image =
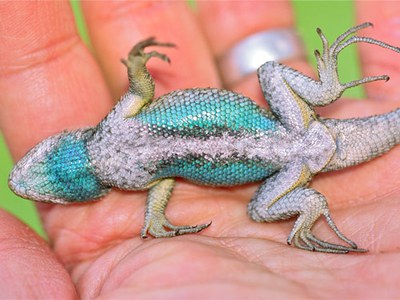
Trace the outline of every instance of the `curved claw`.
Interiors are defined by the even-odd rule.
[[[212,224],[211,223],[210,221],[209,223],[196,225],[190,226],[173,226],[173,228],[169,228],[174,231],[175,236],[181,235],[189,233],[195,233],[199,232],[208,227]]]
[[[322,42],[323,50],[323,55],[325,59],[326,59],[329,52],[330,46],[329,48],[329,43],[327,39],[320,28],[317,28],[317,33],[319,36]]]
[[[168,56],[157,51],[152,51],[148,53],[145,53],[144,56],[146,61],[147,61],[152,57],[156,57],[164,61],[169,63],[171,62],[169,57]]]
[[[144,52],[145,48],[150,46],[173,47],[177,46],[172,43],[163,43],[156,41],[155,37],[150,37],[135,44],[130,51],[128,55],[128,59],[121,59],[122,63],[129,68],[133,68],[135,65],[135,59],[139,58],[144,65],[151,57],[157,57],[164,61],[170,63],[170,60],[168,56],[164,54],[157,51],[152,51],[148,53]]]
[[[168,237],[172,237],[186,234],[191,233],[197,233],[210,226],[212,222],[206,223],[208,224],[192,225],[176,226],[171,224],[165,217],[162,222],[152,222],[147,226],[143,227],[141,235],[142,238],[147,238],[147,232],[151,235],[156,238]]]
[[[355,33],[360,30],[364,29],[368,27],[373,27],[373,24],[370,22],[366,22],[359,25],[352,27],[342,34],[333,42],[331,47],[334,52],[334,50],[339,44],[352,34]]]
[[[346,88],[349,88],[357,86],[361,84],[363,84],[375,81],[381,80],[386,82],[391,78],[387,75],[380,75],[378,76],[371,76],[362,78],[358,80],[351,81],[344,84],[342,85]]]
[[[134,45],[129,53],[129,56],[137,56],[142,54],[144,49],[147,47],[152,46],[171,47],[175,47],[176,45],[172,43],[163,43],[159,42],[154,38],[156,37],[150,37],[146,39],[139,42]]]
[[[398,53],[400,52],[400,48],[378,40],[371,38],[367,37],[353,36],[341,44],[340,44],[335,48],[332,49],[332,55],[336,57],[340,51],[341,51],[350,45],[356,43],[362,43],[360,42],[376,45],[382,48],[385,48]]]

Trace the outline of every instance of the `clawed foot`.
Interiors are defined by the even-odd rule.
[[[129,68],[133,63],[135,59],[139,57],[143,59],[143,63],[145,64],[151,57],[157,57],[164,61],[170,63],[170,60],[168,56],[157,51],[153,51],[146,53],[144,51],[145,48],[150,46],[173,47],[175,47],[175,44],[171,43],[163,43],[157,42],[155,38],[153,37],[148,38],[148,39],[141,41],[134,45],[128,55],[128,59],[121,59],[122,63],[125,65]]]
[[[150,188],[147,200],[146,208],[145,221],[141,233],[141,238],[146,238],[148,233],[156,238],[165,237],[171,237],[191,233],[197,233],[211,225],[211,223],[191,226],[176,226],[171,224],[165,216],[165,209],[173,189],[175,180],[171,178],[167,178],[161,180]]]
[[[341,254],[345,254],[351,252],[367,252],[368,250],[360,248],[353,242],[350,243],[351,247],[339,245],[320,240],[312,234],[310,230],[304,230],[295,234],[293,240],[288,240],[288,244],[291,245],[292,243],[298,248],[306,250],[320,252]]]
[[[384,75],[366,77],[343,84],[339,82],[337,71],[337,56],[342,50],[352,44],[362,42],[376,45],[399,53],[400,52],[400,48],[392,46],[386,43],[367,37],[353,36],[349,38],[349,36],[362,29],[372,26],[372,23],[367,22],[351,28],[337,38],[331,46],[320,28],[317,28],[317,33],[321,38],[323,46],[323,50],[322,54],[317,50],[314,52],[317,62],[320,80],[323,84],[326,83],[327,87],[326,93],[331,93],[332,96],[320,100],[314,99],[313,106],[321,106],[329,104],[340,96],[346,89],[370,82],[380,80],[388,81],[390,76]]]
[[[292,243],[298,248],[313,251],[329,253],[344,254],[351,252],[367,252],[368,250],[360,248],[352,241],[343,235],[338,229],[331,218],[328,212],[325,212],[324,214],[330,227],[340,239],[346,242],[351,247],[331,243],[321,240],[313,235],[311,232],[311,227],[307,225],[307,223],[302,216],[299,216],[293,229],[291,233],[288,238],[287,242],[290,246]]]
[[[153,216],[150,220],[146,220],[145,224],[142,229],[141,234],[141,238],[147,238],[148,233],[156,238],[168,237],[172,237],[190,233],[197,233],[210,226],[211,223],[189,226],[178,226],[172,225],[162,214],[157,216]]]

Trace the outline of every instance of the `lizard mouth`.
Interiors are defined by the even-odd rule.
[[[10,177],[8,183],[9,188],[16,194],[21,197],[25,198],[29,198],[28,192],[29,190],[27,186],[26,182],[20,180],[16,180],[14,174],[14,170],[10,175]]]
[[[25,157],[19,161],[14,167],[11,172],[8,179],[8,185],[11,190],[17,195],[26,199],[32,199],[32,190],[29,185],[27,181],[31,175],[30,173],[31,169],[28,159]],[[34,152],[33,148],[30,152]]]
[[[66,202],[58,198],[48,194],[44,196],[41,192],[36,191],[35,184],[30,184],[29,179],[35,174],[31,174],[32,168],[24,168],[23,164],[18,163],[13,169],[10,174],[9,178],[8,183],[9,188],[17,195],[21,197],[26,199],[44,202],[61,203],[66,203]]]

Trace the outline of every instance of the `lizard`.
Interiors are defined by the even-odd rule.
[[[270,222],[297,217],[286,243],[301,249],[330,253],[366,252],[339,231],[331,217],[326,197],[308,185],[317,173],[338,170],[364,162],[381,155],[400,143],[400,108],[388,113],[368,117],[339,120],[320,117],[315,111],[315,107],[324,106],[336,101],[346,89],[377,80],[389,80],[387,75],[366,77],[343,84],[339,82],[337,67],[337,55],[351,44],[363,42],[400,52],[399,48],[372,38],[354,35],[360,30],[369,27],[372,23],[364,23],[346,30],[331,45],[319,27],[317,32],[322,42],[322,53],[315,49],[318,79],[313,79],[285,65],[272,61],[264,63],[258,70],[258,79],[269,108],[262,108],[245,96],[228,90],[213,88],[195,88],[173,91],[154,100],[154,82],[145,64],[153,57],[169,62],[168,56],[157,51],[144,51],[149,46],[171,47],[175,44],[158,42],[154,37],[138,42],[130,51],[127,59],[122,59],[128,70],[129,88],[112,110],[97,126],[59,133],[44,140],[30,150],[14,167],[9,176],[9,186],[16,194],[28,199],[61,204],[80,203],[103,197],[113,188],[132,191],[148,190],[145,215],[141,236],[167,237],[200,232],[211,224],[177,226],[170,223],[164,212],[172,193],[176,178],[182,178],[196,184],[215,186],[230,186],[262,181],[248,205],[248,215],[256,222]],[[317,237],[312,233],[313,224],[323,216],[330,228],[346,245],[330,243]]]

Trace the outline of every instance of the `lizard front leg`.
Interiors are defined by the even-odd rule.
[[[115,119],[116,118],[123,119],[135,116],[142,108],[144,106],[152,100],[154,96],[154,81],[147,69],[146,64],[152,57],[156,57],[166,62],[170,62],[169,56],[156,51],[144,52],[145,48],[151,46],[172,47],[176,46],[171,43],[162,43],[158,42],[152,37],[135,44],[129,53],[127,59],[121,59],[122,63],[127,67],[129,83],[129,87],[128,91],[121,99],[107,118]]]
[[[333,253],[364,252],[367,250],[357,248],[356,244],[344,236],[338,229],[330,216],[329,211],[325,197],[313,189],[306,187],[312,176],[307,167],[301,163],[293,162],[284,168],[261,185],[249,204],[248,209],[248,213],[253,220],[260,222],[272,222],[286,219],[299,215],[292,230],[288,238],[288,244],[293,244],[299,248],[313,251]],[[339,238],[349,244],[350,247],[329,243],[321,240],[313,235],[311,230],[315,222],[321,215],[325,216],[329,226]]]
[[[157,238],[164,237],[171,237],[191,233],[196,233],[208,227],[212,223],[189,226],[176,226],[171,224],[165,216],[165,210],[173,189],[175,183],[175,179],[163,179],[150,188],[147,199],[144,225],[141,232],[141,237],[146,238],[148,233]]]

